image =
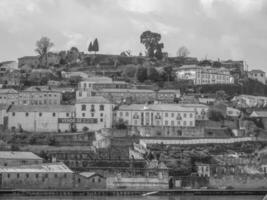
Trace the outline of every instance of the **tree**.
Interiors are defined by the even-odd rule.
[[[190,53],[188,49],[184,46],[183,46],[179,48],[177,52],[177,56],[182,57],[187,57]]]
[[[80,56],[80,53],[77,47],[71,47],[71,48],[67,53],[67,62],[71,64],[76,63],[77,63],[78,60]]]
[[[144,82],[147,78],[147,69],[144,67],[141,66],[137,68],[136,75],[136,79],[141,82]]]
[[[97,51],[98,53],[99,49],[98,39],[96,38],[93,43],[92,47],[92,51],[96,52],[95,53],[95,55]]]
[[[146,31],[142,33],[140,37],[140,41],[145,47],[146,48],[148,57],[152,58],[155,56],[156,50],[158,53],[156,54],[160,54],[161,50],[163,47],[163,43],[159,43],[159,42],[161,39],[161,35],[159,33],[155,33],[150,31]]]
[[[162,50],[164,47],[163,43],[162,43],[158,45],[157,48],[156,52],[155,53],[155,57],[159,60],[160,60],[164,57],[163,56]]]
[[[88,47],[88,51],[90,52],[93,51],[93,45],[91,41]]]
[[[48,37],[42,37],[41,39],[36,42],[36,47],[38,47],[34,50],[39,54],[40,58],[40,65],[42,65],[45,61],[44,66],[47,67],[47,55],[49,51],[54,45],[50,40]]]
[[[210,120],[217,121],[222,121],[224,120],[224,116],[222,112],[220,110],[216,109],[210,109],[208,113],[208,116]]]
[[[153,67],[148,67],[147,70],[147,78],[152,81],[155,82],[159,81],[160,78],[159,75],[158,71]]]
[[[135,65],[128,65],[124,68],[123,73],[123,77],[125,77],[127,79],[131,79],[135,78],[136,72],[137,70],[137,66]]]

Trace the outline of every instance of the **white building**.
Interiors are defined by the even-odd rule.
[[[18,63],[15,61],[4,61],[6,62],[1,62],[0,65],[0,76],[3,76],[5,73],[10,72],[11,72],[18,69]]]
[[[208,114],[209,106],[202,104],[181,104],[179,105],[185,108],[193,108],[195,112],[196,118],[196,120],[202,121],[204,120],[208,120]]]
[[[71,120],[74,116],[75,107],[71,105],[13,105],[8,111],[8,128],[12,130],[21,130],[33,132],[56,132],[60,131],[62,132],[71,130],[71,123],[66,122],[67,120]]]
[[[256,80],[262,83],[262,84],[266,84],[266,73],[264,71],[260,70],[252,70],[248,72],[248,77],[252,79]]]
[[[177,69],[176,74],[178,80],[192,80],[195,85],[219,84],[232,84],[234,83],[234,79],[231,75],[229,70],[224,68],[213,68],[209,66],[186,65],[185,65]]]
[[[240,96],[235,96],[232,100],[232,102],[236,104],[237,107],[242,108],[260,107],[266,107],[267,105],[267,97],[263,96],[244,95],[238,95]]]
[[[181,105],[177,104],[153,104],[149,105],[139,104],[133,104],[128,106],[124,105],[119,108],[116,113],[116,121],[122,120],[130,126],[136,126],[136,127],[140,126],[169,127],[195,127],[196,116],[196,112],[194,108],[190,107],[185,107]]]
[[[98,96],[94,96],[85,98],[82,99],[78,99],[75,105],[76,115],[76,126],[78,131],[80,131],[84,129],[93,130],[98,130],[104,128],[111,128],[112,126],[112,115],[113,105],[106,99],[102,97]]]
[[[19,100],[18,99],[18,91],[17,91],[13,89],[0,89],[0,104],[18,104]]]

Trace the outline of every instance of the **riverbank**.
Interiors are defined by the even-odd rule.
[[[20,189],[0,189],[0,196],[7,196],[11,195],[12,196],[144,196],[155,195],[159,196],[178,195],[205,195],[210,196],[214,195],[218,196],[235,195],[263,195],[267,194],[267,189],[252,189],[254,190],[240,189],[225,190],[215,189],[208,189],[204,190],[196,189],[183,189],[161,190],[136,190],[120,189],[110,190],[104,189],[100,190],[98,189],[78,190],[64,189],[56,190],[52,189],[48,190],[42,190]]]

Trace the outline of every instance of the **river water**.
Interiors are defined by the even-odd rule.
[[[186,196],[154,196],[140,197],[114,196],[110,197],[112,196],[90,197],[58,197],[16,197],[0,196],[0,200],[262,200],[264,196],[192,196],[188,195]]]

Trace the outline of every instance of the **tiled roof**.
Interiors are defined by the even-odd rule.
[[[133,104],[129,105],[124,105],[120,106],[119,110],[124,110],[141,111],[147,110],[162,111],[174,111],[190,112],[194,112],[194,108],[190,107],[184,107],[180,104],[152,104],[148,105],[144,104]]]
[[[251,115],[249,116],[252,117],[258,117],[267,118],[267,111],[253,111]]]
[[[50,87],[46,86],[32,86],[22,91],[23,92],[57,92],[57,91]]]
[[[13,167],[0,167],[0,171],[1,173],[5,172],[9,173],[13,172],[16,173],[20,172],[21,173],[58,173],[74,173],[63,163],[44,163],[46,164],[29,165],[25,165]]]
[[[195,108],[197,107],[204,108],[209,108],[209,106],[202,104],[180,104],[180,106],[185,107],[190,107],[193,108],[191,107]]]
[[[252,70],[248,73],[266,73],[264,71],[260,70]]]
[[[103,177],[102,175],[98,174],[95,172],[82,172],[78,174],[80,174],[80,175],[85,177],[88,178],[89,178],[96,175]]]
[[[38,160],[43,159],[41,158],[35,154],[31,152],[14,151],[0,151],[0,159],[36,159]]]
[[[115,88],[112,88],[108,89],[101,89],[97,91],[104,92],[111,92],[126,93],[153,93],[156,91],[145,89],[123,89]]]
[[[77,104],[86,103],[103,104],[110,104],[110,101],[109,101],[103,97],[101,96],[90,96],[92,97],[81,98],[83,99],[78,99],[76,102]]]
[[[89,77],[84,80],[84,81],[89,82],[93,82],[100,83],[102,82],[107,83],[105,82],[110,83],[112,82],[112,79],[108,77],[100,76],[91,76],[93,77]]]
[[[19,92],[13,89],[0,89],[0,94],[8,94],[6,93],[13,94],[17,93]]]
[[[12,105],[9,111],[10,112],[73,112],[75,111],[75,107],[72,105]]]

